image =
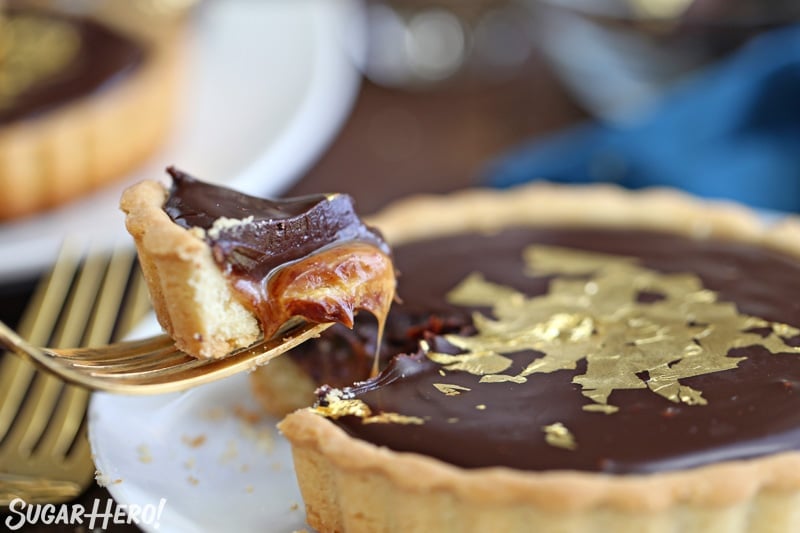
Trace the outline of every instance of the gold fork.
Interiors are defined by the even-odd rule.
[[[93,479],[94,469],[87,440],[85,414],[88,401],[88,390],[65,383],[56,377],[39,371],[27,361],[7,353],[0,364],[0,505],[8,505],[13,498],[21,497],[28,503],[60,503],[78,496]],[[92,254],[84,258],[79,243],[71,242],[63,247],[51,273],[37,288],[20,322],[19,331],[33,342],[69,346],[101,344],[124,335],[150,308],[146,290],[137,269],[132,271],[135,255],[132,250],[119,249],[110,254]]]
[[[265,339],[220,359],[196,359],[177,349],[169,335],[163,335],[91,348],[63,349],[38,347],[24,340],[6,325],[0,322],[0,345],[27,358],[48,371],[72,383],[91,389],[117,393],[144,395],[179,391],[221,379],[243,371],[251,370],[290,350],[308,339],[319,336],[331,323],[311,324],[298,320],[290,320],[271,338]]]

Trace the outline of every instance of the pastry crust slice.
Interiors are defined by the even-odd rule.
[[[126,214],[126,225],[136,244],[142,268],[159,321],[181,350],[200,358],[218,358],[251,344],[262,336],[272,336],[290,318],[299,316],[313,322],[339,322],[352,326],[353,314],[360,309],[368,310],[380,318],[385,316],[394,296],[395,276],[388,250],[357,234],[334,232],[333,237],[321,231],[329,221],[324,216],[316,219],[302,212],[285,216],[279,213],[258,219],[258,212],[253,203],[261,200],[194,180],[185,174],[172,170],[175,181],[182,187],[179,193],[155,181],[142,182],[126,190],[121,199],[121,208]],[[205,216],[214,223],[208,227],[193,226],[180,217],[198,215],[197,206],[177,205],[191,196],[188,191],[203,188],[196,196],[204,198],[219,193],[234,211],[247,204],[251,214],[240,219]],[[302,250],[297,241],[314,243],[314,234],[323,244]],[[297,235],[289,236],[273,227],[297,229]],[[309,202],[315,206],[328,200],[324,198]],[[180,224],[165,209],[167,203]]]

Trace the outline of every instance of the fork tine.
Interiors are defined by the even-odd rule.
[[[128,299],[125,303],[124,307],[119,319],[117,338],[122,338],[133,330],[133,329],[151,308],[151,301],[147,286],[140,268],[134,266],[128,294]]]
[[[273,350],[279,342],[274,338],[261,341],[250,347],[239,351],[222,359],[197,359],[175,349],[174,345],[163,351],[154,353],[149,353],[121,358],[115,364],[87,366],[75,364],[69,366],[79,370],[83,369],[89,372],[92,376],[128,380],[134,379],[145,382],[150,378],[164,379],[177,374],[187,377],[192,376],[196,370],[201,368],[208,369],[215,368],[224,369],[234,366],[238,367],[246,363],[256,364],[250,360],[249,355]],[[302,336],[307,332],[320,326],[307,325],[293,333],[298,337]]]
[[[98,364],[129,359],[133,353],[168,352],[174,351],[174,343],[168,335],[159,336],[131,341],[124,341],[105,346],[100,350],[94,350],[81,348],[60,350],[54,356],[62,359],[71,364],[82,364],[91,365],[94,361]]]
[[[88,393],[84,390],[66,394],[71,385],[65,389],[63,381],[50,375],[37,375],[19,414],[20,423],[16,424],[9,435],[7,445],[31,453],[40,442],[47,449],[52,448],[57,437],[53,437],[51,432],[46,432],[54,415],[57,422],[63,423],[76,409],[81,413],[81,419],[88,400]],[[56,293],[40,310],[45,313],[50,313],[58,320],[52,344],[58,347],[73,346],[80,343],[92,309],[92,304],[98,293],[106,266],[106,262],[102,255],[90,253],[82,265],[73,247],[67,247],[62,261],[72,266],[72,290],[67,291],[66,303],[62,306],[64,292]],[[57,405],[62,389],[71,402]],[[62,296],[58,300],[54,296]]]
[[[330,322],[321,324],[306,324],[286,333],[282,339],[274,338],[262,341],[250,347],[220,359],[192,359],[183,364],[148,370],[109,374],[102,373],[81,375],[76,378],[96,389],[119,393],[149,394],[175,392],[220,379],[248,369],[253,369],[308,339],[319,336],[321,332],[330,327]]]
[[[88,392],[84,390],[67,393],[71,385],[64,389],[64,382],[51,376],[43,375],[37,377],[27,402],[20,414],[21,424],[16,424],[20,431],[16,445],[22,450],[31,451],[40,442],[44,449],[51,449],[60,438],[52,432],[45,433],[48,427],[57,427],[50,424],[52,415],[56,415],[55,422],[62,423],[67,420],[71,421],[70,428],[76,428],[73,418],[79,415],[82,420],[88,400]],[[93,304],[100,290],[107,264],[105,257],[90,250],[77,275],[73,276],[74,282],[65,305],[61,308],[60,319],[52,344],[57,347],[76,346],[80,344],[93,309]],[[56,404],[63,389],[70,403]],[[73,256],[74,269],[79,268],[80,258]],[[13,437],[10,445],[14,445]]]
[[[67,318],[78,317],[70,323],[65,323],[65,332],[71,336],[62,340],[68,346],[75,346],[79,343],[90,346],[109,342],[113,335],[115,322],[120,310],[134,260],[134,251],[128,247],[117,247],[109,257],[94,251],[89,254],[78,281],[75,298],[68,303]],[[53,416],[49,429],[42,440],[41,446],[55,456],[65,456],[82,427],[89,397],[88,390],[70,385],[65,390],[61,401]],[[75,455],[79,455],[81,451],[75,450]],[[70,325],[75,330],[69,331]]]
[[[64,307],[63,319],[56,331],[55,340],[51,345],[58,348],[74,347],[80,345],[87,325],[89,325],[95,298],[99,295],[107,264],[106,258],[99,254],[89,252],[87,256],[69,297]]]
[[[134,265],[135,253],[132,248],[119,246],[113,251],[107,266],[104,280],[83,344],[89,347],[107,343],[114,337],[114,327],[120,314],[120,309],[131,272]]]
[[[75,496],[91,481],[94,472],[86,431],[86,413],[89,391],[83,387],[68,385],[46,373],[29,372],[30,377],[17,395],[19,400],[12,410],[2,402],[0,409],[6,408],[9,430],[0,444],[0,464],[11,466],[12,475],[0,473],[0,505],[11,494],[24,494],[28,502],[60,502]],[[40,292],[42,297],[34,299],[28,308],[38,317],[34,329],[41,334],[28,336],[35,344],[61,347],[91,344],[106,344],[133,324],[144,306],[140,295],[129,295],[127,291],[135,258],[134,249],[122,248],[115,250],[110,259],[92,250],[80,264],[82,248],[64,245],[49,282]],[[123,320],[117,320],[124,302],[137,307]],[[31,364],[16,357],[7,356],[21,368]],[[8,327],[0,324],[4,332]],[[0,378],[7,380],[5,372]]]
[[[68,385],[64,391],[40,445],[42,449],[47,450],[50,455],[57,457],[63,457],[67,455],[82,426],[89,396],[88,390],[81,387]]]
[[[331,323],[311,324],[296,320],[290,320],[272,337],[220,359],[206,360],[193,359],[175,349],[170,338],[164,335],[158,337],[93,348],[71,349],[50,349],[40,348],[26,342],[7,326],[0,321],[0,340],[9,348],[37,362],[40,366],[70,382],[91,389],[130,394],[155,394],[179,391],[221,379],[246,370],[251,370],[284,353],[311,338],[319,336]],[[154,354],[150,350],[159,351]]]
[[[52,271],[44,284],[40,284],[28,305],[18,328],[19,332],[32,342],[37,343],[49,343],[53,333],[63,303],[66,299],[74,277],[79,267],[81,253],[80,244],[74,241],[64,242]]]
[[[19,421],[15,423],[8,435],[6,445],[17,448],[26,453],[31,453],[41,437],[44,430],[49,422],[51,414],[55,410],[57,401],[64,384],[61,380],[53,376],[40,373],[36,375],[33,385],[28,394],[19,415]]]
[[[60,251],[59,257],[52,271],[45,282],[38,285],[25,312],[22,317],[18,329],[20,335],[36,344],[48,344],[60,309],[60,303],[64,301],[77,267],[77,255],[75,242],[67,242]],[[18,357],[5,354],[0,369],[0,390],[6,392],[0,405],[0,443],[6,438],[12,423],[19,412],[23,401],[35,374],[35,367],[30,363]]]
[[[63,360],[65,364],[69,364],[72,368],[81,369],[94,373],[111,372],[123,372],[127,370],[145,369],[157,366],[166,366],[168,360],[173,364],[198,360],[176,349],[173,345],[161,347],[157,350],[118,356],[114,359],[72,360]]]
[[[178,371],[209,363],[207,361],[195,359],[182,352],[173,349],[159,354],[148,354],[132,358],[128,361],[105,365],[97,365],[89,367],[80,367],[95,376],[105,375],[112,376],[116,375],[143,376],[156,372],[168,372],[168,369],[174,368]],[[80,365],[73,365],[77,369]]]

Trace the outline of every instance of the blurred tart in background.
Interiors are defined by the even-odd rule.
[[[0,2],[0,219],[11,219],[53,207],[81,196],[125,174],[153,153],[166,136],[173,117],[173,98],[181,69],[179,24],[176,18],[170,26],[149,24],[143,13],[134,13],[136,3],[114,3],[114,9],[105,8],[104,12],[74,14],[55,11],[42,4]]]

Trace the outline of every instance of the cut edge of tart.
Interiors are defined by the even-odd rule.
[[[197,197],[206,199],[211,191],[226,191],[224,200],[270,202],[196,180],[187,174],[170,168],[173,179],[172,189],[156,181],[143,181],[127,189],[122,195],[120,207],[126,214],[126,226],[135,241],[143,274],[147,283],[158,320],[182,351],[199,358],[219,358],[252,344],[262,336],[271,337],[291,318],[300,317],[312,322],[339,322],[351,327],[354,313],[362,308],[383,321],[394,298],[395,276],[388,250],[349,234],[344,238],[341,231],[308,251],[297,252],[288,259],[275,259],[276,265],[262,268],[252,276],[237,273],[236,269],[251,266],[269,255],[234,238],[221,244],[226,233],[246,232],[255,227],[256,237],[269,240],[273,250],[299,249],[300,245],[285,239],[288,229],[278,222],[281,234],[258,227],[252,216],[239,219],[212,216],[214,223],[210,228],[180,226],[166,210],[176,188],[187,184],[204,188]],[[313,232],[329,223],[330,218],[321,217],[318,221],[303,219],[296,230]],[[203,207],[186,203],[188,218],[196,216]],[[327,198],[318,202],[333,202]]]
[[[167,198],[168,190],[158,182],[144,181],[123,192],[121,207],[126,213],[126,227],[136,242],[141,269],[149,289],[152,303],[160,324],[174,339],[181,350],[200,357],[213,357],[217,354],[225,354],[253,343],[260,337],[260,329],[254,316],[233,296],[223,275],[214,262],[208,245],[200,238],[173,223],[162,207]]]
[[[278,427],[292,444],[295,465],[310,525],[321,531],[481,531],[485,530],[597,532],[606,531],[790,531],[800,528],[800,515],[796,510],[800,495],[800,452],[787,452],[746,460],[724,461],[696,468],[649,474],[615,474],[575,471],[519,471],[504,467],[465,469],[416,453],[396,452],[353,437],[310,407],[288,415]],[[800,222],[791,218],[769,226],[755,213],[738,205],[700,201],[670,190],[625,191],[613,186],[566,187],[536,184],[505,191],[471,190],[444,196],[417,197],[398,202],[369,221],[380,229],[391,245],[466,232],[493,233],[510,226],[534,226],[632,228],[663,231],[698,239],[730,240],[766,247],[800,258]]]

